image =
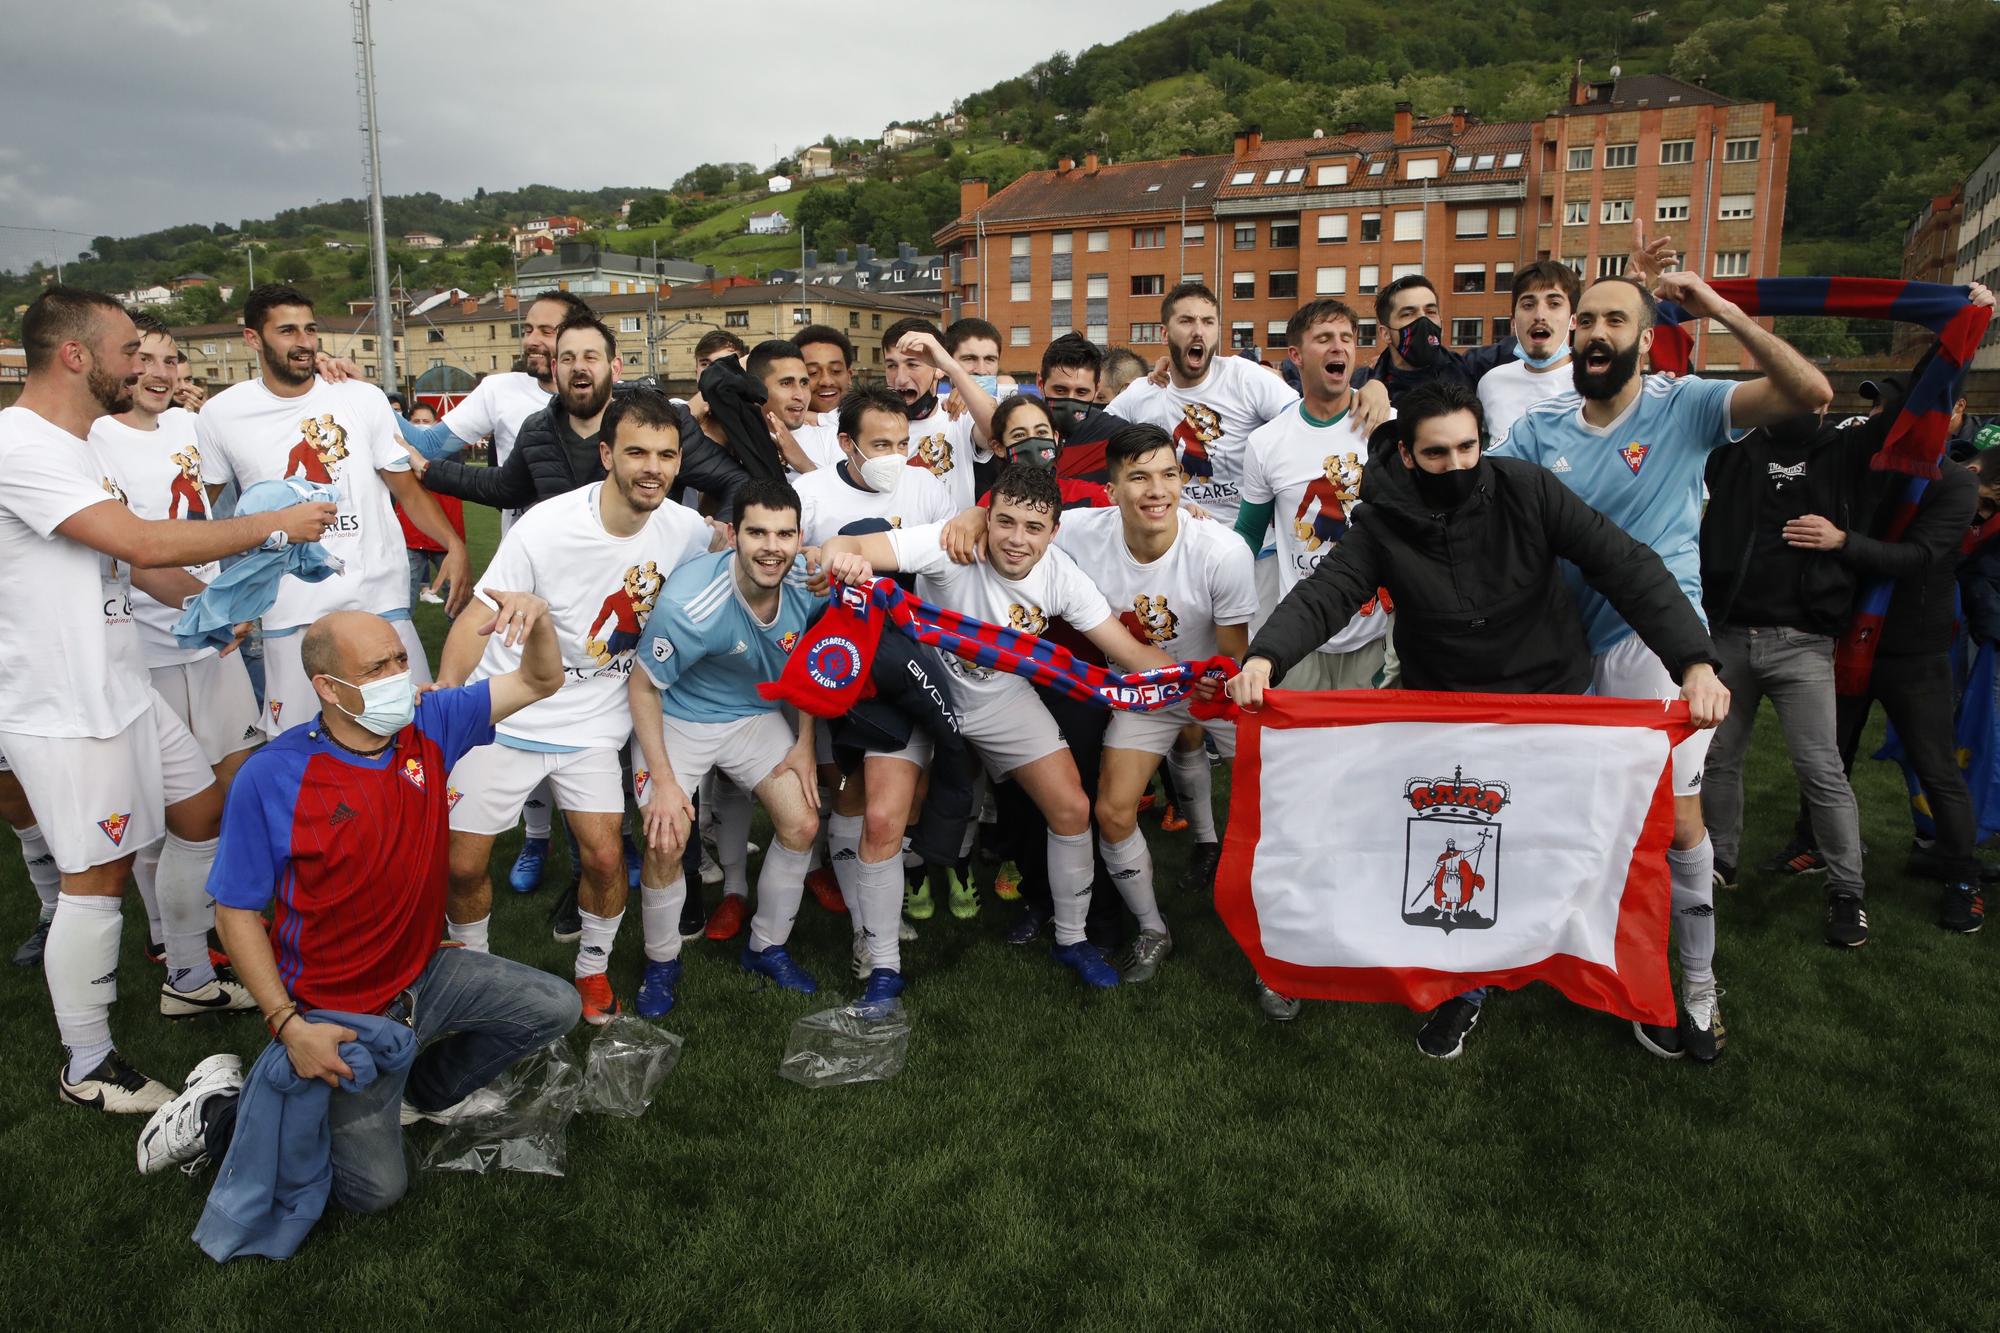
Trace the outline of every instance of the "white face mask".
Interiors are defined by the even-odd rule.
[[[416,695],[410,671],[356,686],[337,677],[327,678],[360,691],[364,709],[358,714],[340,709],[365,729],[378,736],[393,737],[413,720],[416,702]]]
[[[910,465],[907,456],[892,453],[870,457],[862,461],[859,468],[862,480],[870,489],[878,493],[887,494],[894,492],[900,480]]]

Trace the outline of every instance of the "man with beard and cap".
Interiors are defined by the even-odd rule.
[[[1824,376],[1801,355],[1691,273],[1662,274],[1652,291],[1630,277],[1603,277],[1584,290],[1576,312],[1573,357],[1574,391],[1532,406],[1519,418],[1500,453],[1539,464],[1634,538],[1661,554],[1695,611],[1702,609],[1699,549],[1704,470],[1710,453],[1759,427],[1826,407],[1833,394]],[[1682,978],[1682,1016],[1674,1028],[1634,1024],[1641,1045],[1661,1057],[1713,1062],[1726,1041],[1716,999],[1713,852],[1702,817],[1701,770],[1713,732],[1701,731],[1676,747],[1674,754],[1675,829],[1668,858]],[[1657,299],[1678,301],[1693,318],[1723,322],[1766,372],[1765,377],[1742,382],[1639,374],[1639,363],[1653,343]],[[1575,588],[1595,661],[1591,685],[1594,694],[1643,699],[1677,697],[1668,669],[1603,595],[1581,586]]]
[[[884,369],[887,386],[903,396],[910,425],[909,444],[912,465],[927,467],[944,486],[958,509],[971,506],[977,494],[974,465],[987,452],[995,399],[946,348],[934,324],[920,317],[910,317],[893,323],[883,336]],[[939,401],[938,388],[941,380],[949,380],[953,394],[965,404],[965,411],[955,419]]]
[[[108,295],[57,285],[43,289],[22,320],[27,379],[16,405],[0,411],[0,561],[12,583],[0,611],[0,747],[62,877],[42,958],[58,1030],[69,1056],[58,1078],[61,1101],[110,1113],[151,1113],[172,1097],[172,1090],[136,1071],[113,1047],[109,1019],[116,993],[123,887],[136,850],[164,839],[156,886],[163,900],[202,911],[222,810],[221,788],[199,743],[150,684],[134,619],[134,585],[171,606],[200,586],[184,569],[266,544],[318,541],[341,514],[333,504],[311,503],[263,514],[202,521],[138,518],[88,439],[93,420],[132,409],[142,339],[130,316]]]
[[[1569,337],[1574,309],[1582,291],[1578,277],[1568,265],[1552,260],[1540,260],[1521,269],[1513,279],[1511,324],[1516,358],[1493,367],[1477,383],[1491,441],[1496,446],[1504,442],[1514,422],[1529,406],[1572,390]]]
[[[1580,572],[1584,584],[1637,627],[1638,636],[1670,669],[1697,727],[1713,728],[1728,711],[1728,693],[1715,674],[1716,657],[1694,608],[1658,555],[1622,532],[1542,468],[1485,453],[1478,398],[1469,386],[1449,378],[1412,390],[1399,404],[1397,419],[1373,433],[1360,506],[1339,544],[1293,587],[1251,644],[1241,672],[1226,686],[1230,698],[1245,709],[1262,706],[1263,690],[1289,681],[1288,674],[1384,589],[1395,602],[1403,685],[1410,689],[1513,694],[1579,694],[1592,682],[1592,657],[1575,600],[1564,585],[1563,561]],[[1483,989],[1446,1002],[1424,1024],[1417,1041],[1424,1055],[1455,1058],[1479,1017]],[[1299,1002],[1259,987],[1263,1009],[1275,1019],[1295,1017]]]
[[[317,696],[300,660],[303,629],[329,611],[352,609],[375,613],[394,624],[407,649],[420,684],[431,680],[427,654],[410,618],[408,563],[396,510],[398,504],[414,526],[446,549],[437,582],[451,585],[446,612],[455,615],[471,596],[467,548],[436,502],[417,482],[386,397],[376,385],[354,378],[335,384],[317,376],[318,331],[311,300],[293,287],[273,284],[254,289],[244,307],[244,338],[260,359],[262,377],[228,387],[209,401],[196,419],[203,479],[213,502],[231,482],[240,488],[294,476],[338,487],[341,517],[322,545],[346,564],[343,574],[314,584],[287,576],[262,620],[265,670],[264,730],[274,736],[317,710]]]

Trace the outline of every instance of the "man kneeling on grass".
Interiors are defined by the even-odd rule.
[[[228,802],[209,890],[216,901],[216,927],[288,1062],[267,1055],[252,1072],[252,1096],[283,1128],[237,1113],[245,1081],[238,1056],[214,1055],[192,1070],[182,1094],[153,1115],[138,1141],[141,1173],[224,1153],[231,1141],[279,1134],[290,1153],[298,1118],[284,1103],[315,1080],[335,1087],[323,1113],[331,1131],[331,1197],[352,1212],[381,1212],[402,1197],[408,1182],[398,1118],[401,1102],[425,1116],[453,1107],[521,1058],[569,1031],[579,1018],[578,993],[560,977],[487,953],[443,945],[450,793],[445,776],[467,751],[495,740],[495,723],[557,691],[565,675],[544,599],[527,593],[487,591],[496,608],[487,632],[524,647],[518,668],[466,686],[415,694],[405,648],[388,622],[364,612],[336,612],[312,624],[302,645],[302,662],[323,707],[314,721],[291,729],[249,758]],[[360,1087],[351,1060],[382,1055],[384,1031],[401,1047],[401,1068],[384,1059]],[[411,1062],[408,1048],[431,1044]]]

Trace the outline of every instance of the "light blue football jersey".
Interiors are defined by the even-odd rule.
[[[702,556],[679,567],[667,580],[646,623],[636,651],[636,659],[661,692],[663,712],[679,720],[704,723],[736,720],[774,711],[779,705],[758,695],[757,685],[778,679],[787,658],[826,603],[808,592],[803,560],[795,561],[782,586],[778,611],[769,624],[758,621],[735,586],[733,549]]]
[[[1493,454],[1529,460],[1553,471],[1575,493],[1629,535],[1658,553],[1705,624],[1701,598],[1699,543],[1705,466],[1710,452],[1748,433],[1732,426],[1728,404],[1737,382],[1655,374],[1644,377],[1639,395],[1619,419],[1600,429],[1582,419],[1582,399],[1574,390],[1528,407]],[[1593,654],[1602,654],[1633,632],[1616,610],[1567,563],[1564,570],[1576,599]]]

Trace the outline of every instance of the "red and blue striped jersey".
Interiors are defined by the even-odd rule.
[[[443,938],[448,866],[448,815],[453,799],[446,776],[466,751],[494,740],[489,685],[484,681],[462,688],[437,690],[419,697],[415,718],[380,758],[358,757],[327,738],[319,722],[293,727],[248,758],[231,787],[208,889],[215,902],[231,908],[272,912],[270,936],[282,978],[289,992],[305,1006],[371,1014],[381,1009],[420,974]]]

